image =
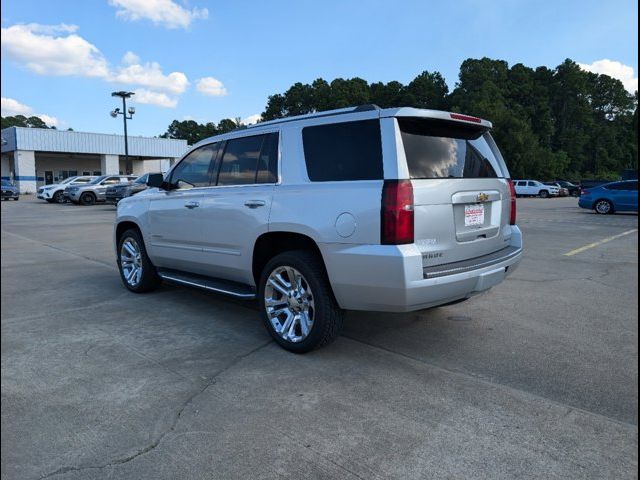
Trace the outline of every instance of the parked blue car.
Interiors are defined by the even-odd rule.
[[[630,211],[638,212],[638,180],[626,181],[614,182],[585,189],[582,190],[579,202],[579,206],[586,209],[594,210],[599,214],[611,214],[615,212]]]

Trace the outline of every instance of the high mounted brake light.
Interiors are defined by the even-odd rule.
[[[467,121],[477,123],[481,123],[482,120],[480,118],[461,114],[453,113],[451,113],[450,116],[452,119],[459,120]]]
[[[410,180],[385,180],[383,186],[382,195],[381,218],[381,243],[387,245],[392,245],[409,244],[414,242],[414,223],[413,188]]]

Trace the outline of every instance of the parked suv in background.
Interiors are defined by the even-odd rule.
[[[10,180],[1,179],[1,196],[2,200],[12,199],[18,202],[19,198],[19,192],[18,188],[11,184]]]
[[[341,328],[344,309],[407,312],[460,301],[500,283],[517,265],[522,255],[522,235],[515,223],[515,196],[504,161],[489,132],[490,122],[461,114],[410,108],[379,109],[375,106],[363,106],[271,121],[204,140],[193,147],[164,177],[150,174],[148,190],[119,201],[114,231],[118,267],[124,285],[133,292],[153,291],[163,279],[247,299],[257,298],[266,328],[278,344],[293,352],[305,352],[334,340]]]
[[[518,196],[538,196],[542,198],[547,198],[551,196],[559,196],[559,187],[554,185],[547,185],[541,182],[534,180],[514,180],[515,191]]]
[[[582,208],[594,210],[597,214],[612,214],[616,212],[629,211],[638,211],[638,180],[613,182],[583,190],[578,204]]]
[[[146,173],[137,178],[132,182],[122,184],[118,184],[108,187],[105,194],[107,202],[112,202],[116,204],[123,198],[133,195],[147,189],[147,181],[150,173]]]
[[[64,195],[64,191],[67,186],[85,184],[97,177],[93,176],[72,176],[74,177],[69,177],[56,184],[47,185],[40,187],[37,191],[37,198],[45,200],[50,203],[63,203],[67,200]]]
[[[98,202],[102,202],[106,201],[106,191],[108,187],[117,184],[130,182],[136,178],[136,176],[118,175],[104,175],[95,178],[91,181],[83,185],[72,185],[65,188],[65,196],[72,202],[76,204],[88,205],[92,205]]]

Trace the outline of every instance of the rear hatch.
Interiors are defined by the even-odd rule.
[[[402,140],[401,148],[405,157],[414,195],[414,233],[415,243],[422,253],[423,267],[445,264],[484,256],[508,247],[510,239],[510,194],[507,169],[486,125],[479,123],[412,117],[397,117]]]

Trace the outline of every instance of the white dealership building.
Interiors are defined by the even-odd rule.
[[[91,133],[50,129],[11,127],[1,130],[2,143],[1,152],[1,177],[16,183],[21,193],[34,193],[39,186],[58,182],[70,176],[83,175],[122,174],[131,173],[140,175],[147,172],[165,172],[188,148],[186,140],[128,136],[129,166],[125,164],[125,144],[123,135]]]

